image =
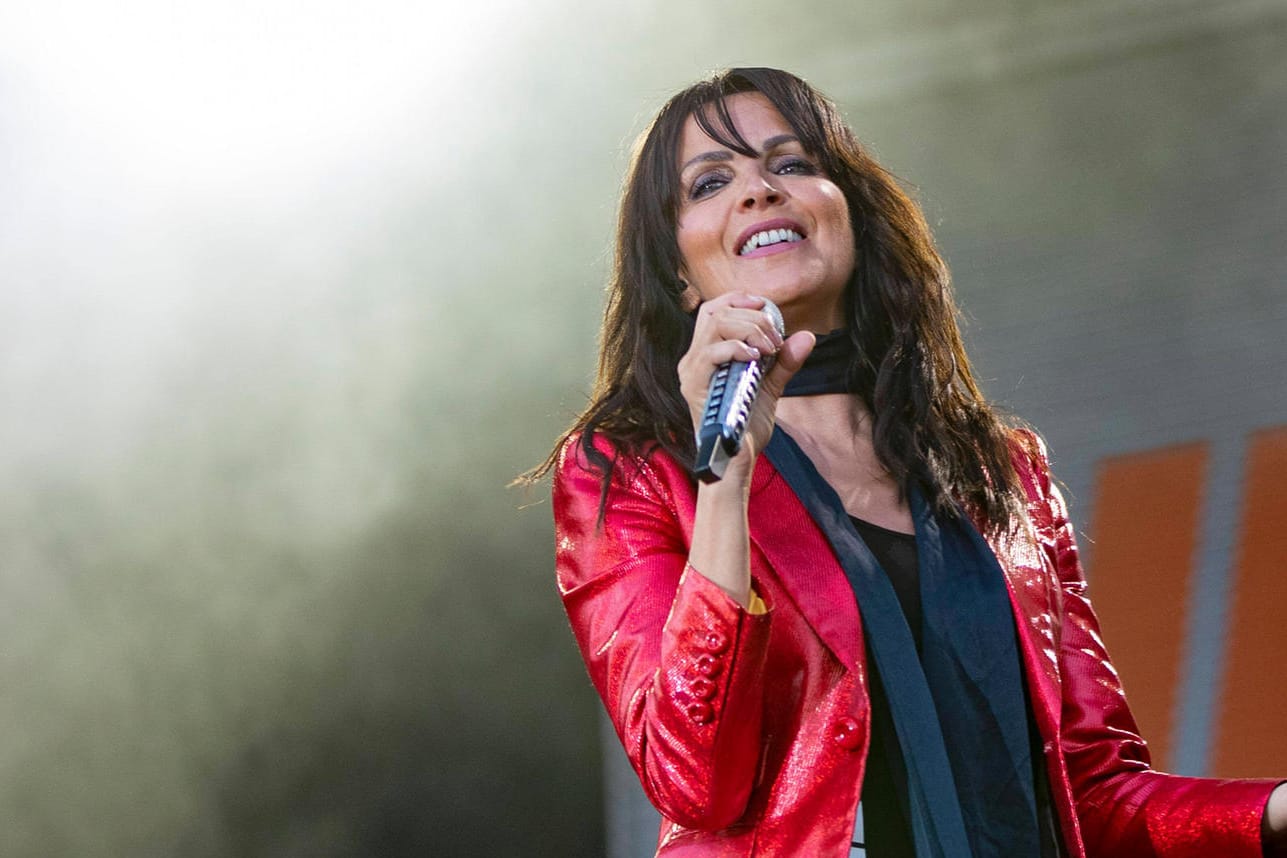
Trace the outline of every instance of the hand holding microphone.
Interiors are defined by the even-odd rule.
[[[697,430],[697,451],[694,469],[697,477],[704,482],[716,482],[722,478],[730,459],[740,451],[744,432],[763,377],[772,367],[775,355],[770,352],[753,361],[734,360],[718,366],[710,381],[701,422]],[[780,338],[785,336],[785,324],[780,311],[775,304],[765,298],[762,311]]]
[[[814,335],[802,331],[784,340],[785,331],[781,311],[768,299],[728,292],[701,305],[691,347],[678,366],[682,389],[693,413],[698,452],[694,470],[704,483],[718,482],[749,439],[751,448],[749,462],[764,447],[772,430],[777,399],[790,376],[799,368],[814,345]]]

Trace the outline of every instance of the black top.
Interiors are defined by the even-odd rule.
[[[923,648],[922,625],[922,608],[917,565],[917,554],[915,534],[893,531],[850,515],[851,521],[885,573],[889,577],[919,652]]]
[[[873,667],[869,673],[869,691],[872,709],[870,745],[862,790],[863,834],[864,840],[861,844],[869,858],[915,858],[915,849],[911,839],[910,826],[898,797],[907,790],[907,777],[898,746],[886,695],[877,670]],[[922,613],[915,535],[890,530],[851,516],[851,521],[891,582],[920,653],[923,644]]]

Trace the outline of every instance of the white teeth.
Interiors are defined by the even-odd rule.
[[[774,229],[759,232],[751,236],[741,249],[739,254],[744,255],[757,248],[783,242],[797,242],[802,240],[802,235],[790,229]]]

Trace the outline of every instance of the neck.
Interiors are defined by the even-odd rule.
[[[845,393],[824,393],[815,395],[784,397],[779,400],[776,413],[777,421],[796,440],[831,449],[861,440],[870,445],[871,431],[870,414],[856,395]]]
[[[901,489],[878,460],[873,445],[871,416],[854,394],[832,393],[779,399],[777,414],[778,423],[794,439],[822,477],[836,492],[848,514],[888,529],[904,533],[914,532],[911,515]]]

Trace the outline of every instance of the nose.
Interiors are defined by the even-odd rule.
[[[751,210],[756,208],[780,203],[783,199],[783,193],[773,181],[773,174],[755,173],[748,180],[743,192],[741,205],[744,209]]]

